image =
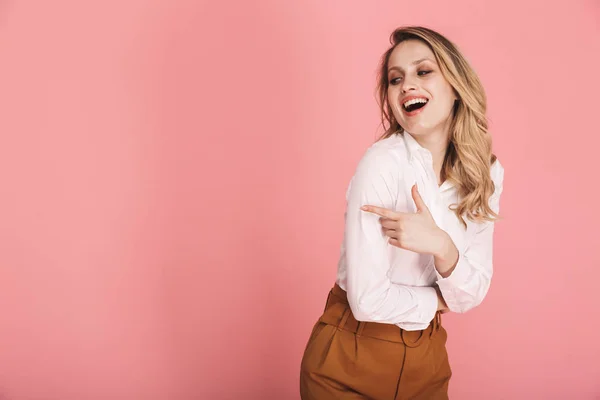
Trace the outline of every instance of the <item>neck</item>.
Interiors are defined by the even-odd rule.
[[[421,137],[415,137],[415,139],[421,146],[429,151],[432,155],[433,167],[435,173],[439,184],[441,184],[441,171],[449,142],[449,132],[445,130],[430,133]]]

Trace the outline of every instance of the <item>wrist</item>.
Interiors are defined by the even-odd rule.
[[[459,255],[458,250],[451,238],[447,233],[440,229],[439,242],[436,252],[433,254],[435,267],[440,275],[445,278],[450,275],[450,274],[458,262]]]
[[[434,247],[431,253],[436,259],[444,259],[447,255],[449,249],[453,243],[449,235],[445,231],[438,227],[437,231],[436,238]]]

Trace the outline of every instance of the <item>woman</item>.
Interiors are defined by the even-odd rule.
[[[393,31],[390,40],[392,45],[381,58],[378,91],[385,134],[369,147],[360,161],[346,193],[345,229],[336,282],[327,299],[324,313],[314,325],[302,359],[300,385],[302,399],[447,399],[451,371],[445,346],[447,335],[441,324],[441,314],[448,311],[463,313],[480,304],[489,289],[492,272],[492,245],[494,222],[498,217],[504,170],[492,152],[490,136],[487,131],[485,94],[478,77],[452,42],[435,31],[421,27],[404,27]]]

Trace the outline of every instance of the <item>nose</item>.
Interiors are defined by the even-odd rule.
[[[417,88],[415,83],[414,80],[408,77],[405,77],[402,81],[402,85],[401,87],[402,93],[406,93],[409,91],[413,91]]]

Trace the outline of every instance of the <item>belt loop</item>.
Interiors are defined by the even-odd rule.
[[[437,330],[437,324],[439,312],[440,311],[436,312],[430,324],[431,330],[429,336],[431,339],[434,336]]]
[[[366,325],[366,322],[364,321],[358,321],[357,336],[361,336],[365,325]]]
[[[339,329],[343,329],[351,312],[351,310],[349,306],[346,306],[342,317],[337,327]]]
[[[435,315],[433,320],[431,322],[431,327],[430,338],[434,338],[432,337],[440,330],[441,324],[441,314],[438,310]]]

